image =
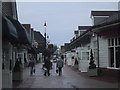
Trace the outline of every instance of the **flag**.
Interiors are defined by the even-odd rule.
[[[44,25],[45,29],[47,27],[46,23],[45,21]]]

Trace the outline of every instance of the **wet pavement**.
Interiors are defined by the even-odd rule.
[[[40,63],[36,65],[36,73],[32,76],[30,76],[29,70],[30,72],[29,68],[24,69],[23,77],[23,81],[21,83],[17,84],[17,82],[14,82],[14,88],[117,88],[119,87],[118,84],[117,80],[116,82],[101,80],[103,78],[99,79],[96,79],[100,77],[90,77],[86,75],[88,74],[84,74],[67,66],[64,66],[63,70],[63,74],[62,76],[58,76],[58,75],[55,71],[55,62],[53,65],[53,69],[49,72],[51,72],[51,75],[49,76],[44,76],[43,73],[44,75],[42,68],[42,64]]]

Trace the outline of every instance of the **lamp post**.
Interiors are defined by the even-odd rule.
[[[44,32],[45,39],[45,43],[44,56],[44,60],[45,62],[46,54],[46,46],[47,42],[47,38],[46,34],[47,36],[46,31],[47,25],[46,24],[46,20],[44,24],[45,34]]]
[[[46,50],[47,38],[46,29],[47,27],[46,22],[45,20],[44,26],[45,32],[44,37],[45,35],[45,48]]]

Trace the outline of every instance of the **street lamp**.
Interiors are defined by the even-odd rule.
[[[47,27],[46,22],[45,20],[44,26],[45,32],[44,37],[45,35],[45,50],[46,48],[46,43],[47,45],[46,41],[47,43],[47,38],[46,29]]]
[[[44,60],[45,62],[46,54],[46,47],[47,41],[46,43],[47,39],[47,38],[46,34],[47,36],[46,32],[47,24],[46,26],[46,22],[45,20],[44,26],[45,32],[44,34],[45,38],[45,43],[44,56]]]

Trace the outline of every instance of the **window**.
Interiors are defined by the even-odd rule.
[[[112,45],[111,44],[111,39],[108,39],[108,46]]]
[[[112,38],[108,39],[109,55],[109,66],[112,67],[116,68],[120,68],[120,37],[118,38]]]
[[[120,45],[120,36],[118,39],[118,45]]]
[[[118,45],[118,38],[115,38],[115,45]]]
[[[82,60],[89,60],[89,52],[82,52]]]
[[[114,39],[112,37],[111,41],[111,45],[109,46],[114,46]]]
[[[97,48],[97,41],[94,41],[93,43],[93,47]]]

